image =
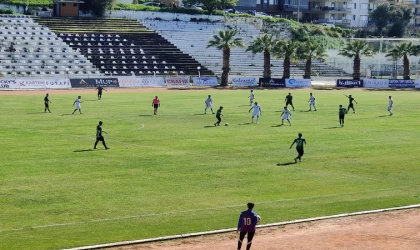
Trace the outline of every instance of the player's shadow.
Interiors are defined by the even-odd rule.
[[[251,105],[240,105],[237,107],[243,107],[248,106],[246,107],[251,107]]]
[[[60,116],[70,116],[74,114],[69,113],[71,114],[63,114]]]
[[[47,112],[34,112],[32,113],[27,113],[28,115],[33,114],[42,114]],[[49,113],[49,112],[48,111],[48,113]]]
[[[198,114],[194,114],[194,116],[198,116],[207,115],[205,114],[202,113]]]
[[[81,149],[79,150],[75,150],[72,152],[89,152],[94,151],[96,150],[90,149]]]
[[[333,127],[328,127],[323,129],[332,129],[341,128],[341,126],[335,126]]]
[[[270,127],[281,127],[285,125],[283,124],[279,124],[281,125],[274,125]]]
[[[217,126],[212,125],[214,126],[204,126],[204,128],[215,128]]]
[[[299,112],[311,112],[313,110],[302,110]]]
[[[249,122],[247,123],[237,124],[240,125],[249,125],[254,123]]]
[[[144,115],[141,114],[141,115],[138,116],[153,116],[150,114]]]
[[[277,166],[285,166],[297,164],[294,162],[288,162],[286,163],[278,163]]]
[[[382,116],[377,116],[380,117],[388,117],[390,115],[380,115]]]

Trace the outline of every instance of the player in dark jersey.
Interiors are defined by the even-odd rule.
[[[49,108],[49,103],[51,103],[51,101],[49,99],[49,95],[48,92],[44,98],[44,107],[45,105],[44,113],[45,111],[46,113],[47,109],[50,114],[51,112]]]
[[[247,236],[247,245],[246,250],[248,250],[251,248],[252,240],[255,234],[256,228],[256,226],[260,220],[260,216],[259,216],[253,211],[252,211],[254,207],[254,203],[249,203],[247,204],[248,210],[243,211],[240,215],[237,229],[240,234],[239,237],[238,244],[238,248],[236,249],[240,250],[242,246],[242,243],[245,237],[246,234]]]
[[[353,113],[355,113],[355,111],[353,101],[357,104],[357,101],[351,96],[353,95],[346,96],[348,95],[343,94],[349,99],[349,105],[347,110],[350,111],[350,107],[351,108],[353,109]]]
[[[286,108],[289,104],[292,106],[294,112],[295,110],[293,104],[293,97],[290,92],[286,97],[285,100],[286,105],[285,103]]]
[[[223,106],[219,106],[221,107],[217,110],[216,114],[216,118],[219,120],[215,123],[214,122],[214,126],[220,126],[221,120],[221,116],[223,116],[222,112],[223,108]]]
[[[347,111],[345,108],[344,109],[342,105],[339,105],[339,122],[341,127],[345,126],[344,125],[345,113],[346,115]]]
[[[101,100],[102,95],[102,91],[105,90],[106,92],[106,89],[102,88],[104,87],[99,86],[95,89],[98,90],[98,100]]]
[[[296,143],[296,149],[298,153],[298,156],[295,158],[294,159],[295,163],[297,163],[298,158],[301,163],[302,159],[301,159],[304,153],[304,144],[306,144],[306,140],[303,138],[302,137],[302,133],[299,133],[298,136],[299,137],[295,139],[290,147],[290,150],[295,143]]]
[[[105,148],[105,149],[109,149],[106,145],[106,143],[103,136],[102,137],[102,133],[108,133],[104,131],[103,131],[101,126],[103,125],[102,121],[99,121],[99,123],[96,128],[96,140],[94,145],[94,149],[98,149],[96,147],[99,141],[102,141],[102,143]]]

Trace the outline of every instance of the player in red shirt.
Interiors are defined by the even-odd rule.
[[[160,99],[159,101],[158,96],[155,96],[155,97],[152,102],[152,107],[154,107],[154,115],[156,115],[159,107],[160,107]]]

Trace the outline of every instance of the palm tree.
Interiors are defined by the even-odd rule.
[[[271,78],[271,64],[270,60],[272,51],[275,44],[276,44],[276,39],[272,37],[274,36],[272,35],[265,34],[261,37],[257,37],[254,41],[253,40],[247,48],[246,51],[251,51],[253,54],[262,53],[264,54],[264,68],[263,77],[266,78]]]
[[[307,41],[306,43],[302,43],[298,50],[298,53],[299,57],[306,60],[305,67],[305,72],[303,78],[307,79],[311,79],[311,74],[312,60],[319,60],[323,62],[325,62],[327,56],[326,51],[326,50],[322,45],[318,43],[314,43]]]
[[[299,46],[299,42],[280,40],[278,40],[275,45],[272,51],[272,53],[276,56],[277,60],[281,59],[282,58],[284,59],[283,66],[283,77],[281,78],[285,79],[290,78],[290,72],[291,62],[294,61],[298,61],[297,50]]]
[[[208,41],[207,48],[214,47],[218,49],[223,51],[223,62],[222,73],[221,86],[228,86],[228,77],[230,70],[230,52],[232,48],[239,47],[244,47],[243,38],[235,38],[237,31],[236,29],[229,29],[227,30],[218,30],[218,34],[214,35],[212,40]]]
[[[360,80],[361,73],[360,72],[360,66],[361,56],[365,56],[372,57],[375,53],[372,48],[366,41],[360,40],[353,40],[348,42],[344,48],[339,51],[338,55],[339,55],[353,59],[353,79],[356,80]]]
[[[410,78],[410,65],[409,56],[416,56],[420,53],[419,48],[419,47],[414,45],[413,46],[411,42],[409,43],[401,43],[391,48],[386,55],[386,57],[391,57],[395,62],[399,60],[402,56],[403,58],[403,76],[404,80],[409,80]]]

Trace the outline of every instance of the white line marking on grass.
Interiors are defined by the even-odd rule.
[[[114,221],[128,219],[140,218],[156,216],[161,216],[177,214],[184,214],[200,212],[218,210],[222,209],[240,207],[244,207],[244,204],[236,204],[238,205],[219,206],[219,207],[200,209],[195,209],[158,213],[143,214],[137,215],[125,216],[110,218],[97,219],[93,220],[76,222],[60,223],[51,224],[35,226],[21,227],[23,228],[6,229],[0,230],[0,233],[13,231],[17,231],[38,229],[54,227],[70,226],[75,225],[81,225],[85,224],[105,222],[110,221]],[[379,191],[390,191],[411,188],[413,187],[409,186],[404,186],[396,188],[391,188],[372,190],[358,192],[334,194],[318,196],[312,196],[297,198],[283,199],[267,201],[257,202],[254,202],[259,205],[280,202],[294,201],[325,198],[339,196],[360,194],[363,193],[375,193]]]
[[[200,236],[216,234],[224,233],[233,232],[237,230],[236,228],[230,228],[228,229],[215,230],[213,231],[199,232],[187,234],[168,236],[138,240],[119,242],[104,244],[88,246],[79,247],[67,249],[64,250],[82,250],[97,249],[106,248],[139,244],[149,243],[158,241],[171,240]],[[371,210],[351,213],[340,214],[329,216],[316,217],[312,218],[295,220],[291,221],[274,223],[261,225],[257,226],[259,228],[273,227],[278,226],[282,226],[307,222],[311,222],[330,219],[347,217],[361,215],[371,214],[392,211],[420,208],[420,204],[415,204],[417,205],[413,205],[398,207],[388,208],[375,210]]]

